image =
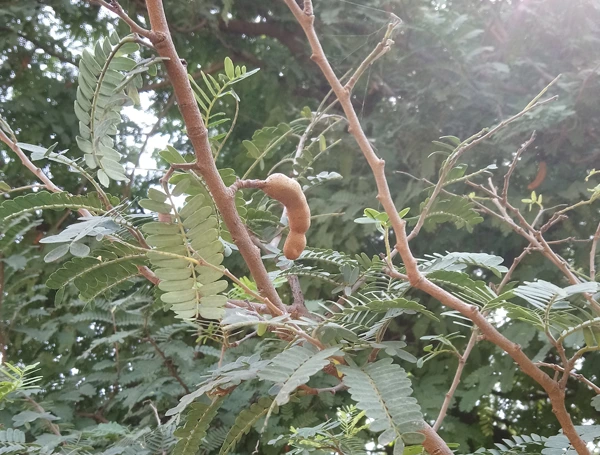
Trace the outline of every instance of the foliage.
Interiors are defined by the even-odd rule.
[[[4,400],[6,396],[14,392],[29,389],[34,387],[33,385],[41,379],[41,376],[36,376],[32,377],[32,374],[36,372],[38,364],[31,365],[21,368],[6,362],[0,367],[0,373],[2,380],[0,383],[0,401]]]
[[[188,75],[222,184],[221,193],[210,186],[209,160],[193,167],[196,157],[174,97],[163,60],[143,36],[89,2],[40,3],[28,0],[0,5],[0,127],[4,144],[0,150],[0,345],[3,360],[0,399],[0,453],[80,453],[91,454],[222,453],[423,453],[423,423],[434,424],[444,400],[451,400],[439,434],[460,453],[574,453],[556,420],[546,394],[498,346],[478,339],[469,356],[465,350],[474,325],[470,318],[440,306],[439,299],[405,278],[408,267],[392,254],[397,235],[389,216],[375,198],[377,189],[348,131],[348,120],[310,57],[304,35],[283,2],[239,0],[167,3],[169,26]],[[594,1],[465,2],[338,2],[315,2],[317,32],[336,74],[345,82],[377,44],[392,11],[405,21],[386,51],[369,64],[350,96],[367,137],[383,161],[391,193],[409,229],[424,227],[409,243],[425,279],[476,310],[543,370],[560,379],[567,392],[567,408],[582,440],[598,446],[598,354],[600,342],[598,251],[591,248],[598,221],[597,143],[600,46],[600,11]],[[275,171],[297,179],[308,199],[312,216],[307,248],[295,262],[282,257],[278,246],[288,233],[287,212],[260,190],[260,182]],[[240,224],[262,250],[262,260],[282,302],[268,300],[237,237],[230,234],[222,200],[233,201]],[[149,24],[146,4],[122,4],[139,24]],[[457,389],[450,394],[457,358],[464,369]],[[534,129],[538,134],[532,146],[516,153]],[[518,119],[485,136],[516,112]],[[32,174],[15,148],[39,170]],[[61,192],[36,179],[46,175]]]

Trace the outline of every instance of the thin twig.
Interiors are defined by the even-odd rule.
[[[496,289],[496,293],[499,295],[504,286],[509,282],[512,275],[522,260],[530,253],[532,248],[531,244],[525,248],[521,254],[514,259],[512,265],[504,276],[501,282]]]
[[[590,252],[590,257],[589,261],[590,263],[590,279],[595,281],[596,271],[595,259],[597,246],[600,239],[600,223],[599,223],[596,231],[593,237]]]
[[[342,382],[341,382],[335,386],[331,387],[323,388],[313,388],[309,386],[305,385],[301,385],[299,388],[309,395],[317,395],[323,393],[330,393],[335,395],[338,392],[346,389],[348,387]]]
[[[157,353],[162,359],[170,374],[182,387],[188,395],[190,391],[179,375],[176,368],[173,363],[172,359],[168,358],[165,354],[160,348],[154,339],[149,335],[145,338],[153,347]]]
[[[43,414],[46,412],[42,406],[33,399],[27,395],[23,394],[24,398],[32,405],[39,414]],[[60,437],[61,433],[58,426],[51,421],[46,419],[44,419],[47,423],[47,424],[50,429],[55,435]]]
[[[504,182],[503,189],[501,195],[503,201],[506,202],[508,195],[508,190],[511,176],[513,173],[523,152],[533,143],[536,138],[536,132],[534,131],[531,136],[518,150],[507,172],[504,177]]]
[[[499,196],[494,188],[490,189],[467,180],[467,184],[483,192],[490,197],[490,201],[498,208],[499,213],[490,209],[473,198],[469,199],[482,211],[496,217],[506,223],[517,233],[526,239],[535,249],[539,251],[557,267],[565,276],[571,284],[575,285],[581,282],[573,272],[568,263],[552,250],[548,242],[543,238],[544,228],[548,228],[550,221],[554,223],[560,221],[560,217],[552,219],[538,230],[534,229],[523,216],[518,209],[511,205],[508,201],[504,202]],[[583,295],[595,313],[600,314],[600,304],[588,293],[584,293]],[[515,215],[519,223],[518,225],[508,212],[510,211]]]
[[[384,55],[390,50],[393,43],[391,39],[393,32],[402,22],[399,17],[393,14],[390,14],[390,21],[387,26],[387,30],[382,39],[373,50],[361,63],[355,72],[345,85],[345,89],[350,92],[352,91],[355,85],[362,75],[373,63]]]
[[[232,299],[228,299],[226,307],[231,308],[242,308],[251,310],[256,312],[260,314],[271,314],[266,304],[262,304],[253,302],[250,302],[246,300]]]
[[[142,27],[133,20],[123,9],[119,3],[115,0],[111,0],[107,1],[103,0],[89,0],[91,3],[99,5],[103,7],[112,12],[121,18],[130,27],[131,31],[147,38],[152,39],[152,32]]]
[[[54,184],[51,179],[46,176],[41,169],[37,167],[21,149],[16,142],[16,137],[12,141],[0,128],[0,141],[4,142],[18,157],[23,165],[28,169],[41,181],[42,181],[47,189],[52,192],[62,192],[63,190]],[[90,212],[86,209],[78,209],[79,214],[85,217],[91,216]]]
[[[12,188],[8,191],[4,191],[0,190],[0,194],[8,194],[12,193],[26,190],[31,189],[37,189],[46,188],[46,185],[33,184],[14,188]]]
[[[237,347],[238,346],[249,339],[253,338],[253,337],[257,336],[257,331],[253,331],[242,338],[241,339],[231,343],[228,343],[228,347],[231,348]]]
[[[570,371],[569,375],[579,381],[585,384],[593,390],[596,394],[600,394],[600,387],[596,385],[584,376],[581,374],[571,371]],[[544,362],[537,362],[537,365],[544,367],[547,367],[559,372],[565,372],[564,368],[558,365]]]
[[[456,372],[450,388],[446,395],[438,416],[433,427],[436,432],[439,430],[449,408],[451,402],[460,382],[465,365],[468,358],[479,337],[479,329],[474,328],[465,350],[462,355],[458,355],[458,364]]]
[[[415,226],[408,237],[409,241],[416,237],[420,231],[431,208],[443,186],[445,179],[460,157],[466,152],[484,141],[488,139],[507,126],[523,116],[532,110],[542,106],[559,98],[555,95],[554,97],[528,105],[525,109],[505,120],[489,130],[485,129],[463,142],[448,159],[443,168],[439,179],[425,207],[421,213]]]

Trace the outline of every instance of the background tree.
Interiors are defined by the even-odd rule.
[[[369,138],[386,164],[390,189],[398,208],[412,208],[407,217],[416,216],[445,157],[434,153],[443,146],[431,142],[446,134],[465,138],[520,111],[560,73],[550,92],[560,97],[461,157],[464,168],[457,170],[454,179],[487,168],[499,184],[517,149],[536,129],[537,139],[525,150],[511,179],[510,200],[526,212],[531,190],[543,195],[543,207],[567,206],[589,198],[593,180],[583,181],[598,160],[596,107],[598,56],[598,8],[593,1],[464,3],[374,2],[363,3],[333,2],[316,6],[315,26],[337,75],[353,71],[381,39],[392,11],[403,19],[388,53],[368,67],[353,92],[351,101]],[[33,425],[32,437],[57,429],[65,451],[79,430],[98,451],[110,446],[114,439],[170,445],[172,427],[156,426],[154,408],[161,422],[183,393],[193,391],[204,373],[221,360],[227,362],[256,351],[270,359],[281,347],[251,339],[220,354],[221,334],[213,323],[200,329],[180,323],[156,303],[147,281],[139,278],[131,290],[88,305],[76,299],[81,289],[67,288],[61,304],[54,305],[54,291],[43,286],[55,266],[39,261],[48,251],[38,240],[75,222],[77,205],[63,201],[63,211],[44,211],[42,217],[22,220],[3,238],[3,341],[6,359],[26,365],[40,361],[44,380],[42,392],[34,395],[36,415],[24,411],[21,398],[4,408],[4,427]],[[234,87],[242,102],[236,125],[217,159],[218,168],[234,168],[240,177],[254,165],[248,178],[264,178],[271,168],[294,176],[293,160],[301,133],[293,119],[311,118],[330,89],[311,58],[302,30],[282,2],[171,2],[166,7],[175,45],[197,83],[207,91],[199,68],[212,75],[225,72],[224,58],[262,70]],[[130,31],[110,14],[90,4],[3,3],[0,114],[22,142],[68,149],[71,159],[81,155],[74,137],[80,133],[74,108],[80,52],[116,29],[122,37]],[[555,435],[559,428],[548,401],[538,385],[514,366],[512,359],[489,342],[473,346],[440,434],[466,452],[516,434]],[[375,184],[335,105],[307,138],[314,157],[319,149],[319,133],[331,126],[324,136],[327,150],[315,164],[296,159],[310,177],[333,171],[344,177],[306,191],[313,216],[307,243],[312,247],[344,251],[353,260],[352,253],[366,252],[368,256],[386,251],[383,237],[371,225],[352,222],[368,207],[375,207]],[[168,164],[156,152],[155,141],[169,142],[188,157],[192,154],[164,67],[157,65],[157,75],[144,74],[139,90],[144,112],[155,114],[147,126],[125,119],[115,139],[132,182],[111,182],[109,193],[140,198],[159,183]],[[563,287],[568,284],[561,270],[535,253],[521,255],[529,241],[512,233],[498,217],[487,216],[426,229],[410,243],[416,257],[449,251],[483,252],[503,257],[508,268],[517,257],[519,283],[541,278]],[[452,340],[461,354],[467,349],[470,332],[448,316],[437,321],[424,317],[404,316],[389,321],[384,341],[402,341],[413,356],[427,355],[428,335],[445,336],[432,344]],[[572,211],[546,234],[556,253],[581,274],[587,265],[598,213],[591,203]],[[440,352],[421,366],[403,362],[426,420],[434,422],[454,375],[453,353]],[[278,435],[293,427],[308,427],[333,417],[332,409],[352,402],[348,393],[298,397],[272,417],[266,434]],[[310,311],[352,283],[352,267],[337,260],[323,272],[306,262],[296,269]],[[559,365],[559,357],[544,337],[519,320],[497,318],[501,331],[536,361]],[[219,431],[208,432],[204,449],[219,448],[239,411],[268,391],[268,385],[238,386],[218,416]],[[570,381],[566,400],[575,423],[590,422],[596,417],[589,384]],[[20,195],[12,189],[39,184],[7,148],[2,151],[1,164],[8,199]],[[56,186],[84,196],[92,189],[77,173],[66,173],[61,163],[42,164]],[[266,212],[256,212],[261,201],[253,199],[248,217],[261,239],[276,236],[279,211],[265,221]],[[269,142],[290,132],[263,156],[246,143],[258,128],[283,123],[277,130],[262,130]],[[149,24],[144,1],[122,5],[139,23]],[[592,355],[577,365],[577,373],[598,383]],[[235,252],[225,263],[233,275],[243,277],[248,271]],[[472,278],[501,282],[480,266],[470,271]],[[284,302],[292,302],[293,293],[282,277],[279,289]],[[420,302],[439,316],[439,305],[436,301],[420,294]],[[256,444],[252,434],[237,451],[245,454]],[[282,447],[263,443],[260,451],[278,453]],[[235,107],[229,102],[218,106],[232,118]],[[162,170],[145,172],[134,168],[154,166],[150,154]],[[336,386],[325,376],[313,389]],[[472,178],[477,185],[486,184],[486,172]],[[155,55],[142,47],[138,60]],[[97,427],[96,423],[118,422],[121,426]],[[127,213],[142,213],[136,205],[126,208]],[[459,194],[475,190],[449,188]],[[488,197],[479,187],[475,196]]]

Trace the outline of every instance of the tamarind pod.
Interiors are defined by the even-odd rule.
[[[540,186],[542,184],[546,177],[547,173],[547,166],[545,161],[541,161],[539,164],[538,172],[535,178],[528,186],[528,190],[534,190]]]
[[[306,238],[303,233],[299,233],[295,231],[290,231],[290,233],[286,239],[283,249],[283,253],[287,259],[294,260],[298,258],[304,250],[306,246]]]
[[[283,251],[286,258],[293,260],[298,258],[306,246],[306,239],[304,235],[310,226],[310,210],[305,196],[299,183],[283,174],[276,173],[271,175],[266,179],[262,188],[265,193],[272,198],[282,203],[286,207],[290,233],[285,242]]]
[[[287,212],[288,224],[291,231],[296,232],[303,233],[307,232],[310,226],[310,211],[307,204],[299,204],[295,209],[291,210],[287,207]],[[305,198],[303,202],[306,202]]]

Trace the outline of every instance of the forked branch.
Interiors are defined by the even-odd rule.
[[[446,306],[458,311],[470,319],[479,329],[484,337],[508,353],[520,367],[523,372],[531,377],[543,387],[550,399],[555,413],[567,437],[580,455],[588,455],[589,451],[575,429],[564,403],[565,394],[556,382],[531,361],[523,352],[520,346],[512,342],[497,331],[487,320],[476,306],[469,305],[427,279],[418,269],[417,262],[410,249],[406,233],[406,223],[399,215],[390,192],[384,170],[385,162],[377,156],[364,131],[351,101],[349,92],[341,83],[326,57],[314,27],[314,15],[306,13],[312,9],[312,5],[303,9],[293,0],[284,0],[305,33],[312,50],[311,58],[319,67],[339,100],[349,123],[349,131],[353,136],[372,170],[378,190],[377,198],[385,209],[396,235],[396,248],[400,255],[406,269],[406,275],[400,274],[394,270],[389,271],[392,277],[400,279],[407,278],[412,286],[430,295]],[[422,431],[426,435],[425,448],[432,454],[451,453],[450,449],[433,430],[426,429]],[[480,142],[481,137],[489,137],[489,133],[471,141],[473,145]],[[530,110],[535,103],[530,103],[524,111]],[[504,121],[492,131],[505,124]]]

